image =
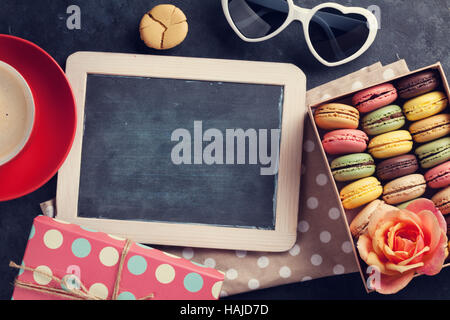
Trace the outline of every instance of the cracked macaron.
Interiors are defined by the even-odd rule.
[[[144,15],[140,23],[140,32],[141,38],[148,47],[160,50],[170,49],[180,44],[186,38],[188,31],[188,25],[186,16],[181,10],[173,5],[168,4],[156,5],[151,11],[150,11]]]
[[[378,85],[364,90],[357,93],[353,96],[352,101],[353,106],[357,108],[361,113],[368,113],[375,110],[388,105],[394,102],[398,97],[397,90],[393,85],[389,83]]]
[[[423,175],[419,174],[412,174],[402,177],[398,178],[386,184],[383,189],[383,199],[386,203],[394,205],[395,204],[399,204],[420,197],[425,193],[426,189],[426,181]]]
[[[336,181],[350,181],[368,177],[373,175],[376,169],[374,160],[369,154],[365,153],[355,153],[339,157],[333,160],[331,164],[331,168],[333,176]]]
[[[337,103],[330,103],[322,105],[315,110],[314,114],[314,118],[317,126],[325,130],[344,129],[355,129],[358,127],[360,118],[359,111],[355,108],[351,106],[343,104]]]

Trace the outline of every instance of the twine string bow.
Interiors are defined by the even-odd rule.
[[[18,265],[12,261],[8,264],[12,268],[28,271],[49,278],[57,283],[61,288],[61,289],[48,286],[49,285],[42,285],[23,281],[16,279],[14,283],[16,287],[60,297],[75,300],[108,300],[105,298],[99,297],[90,292],[81,281],[79,278],[74,275],[69,275],[72,277],[66,277],[60,278],[38,269]],[[118,300],[120,285],[124,263],[132,242],[127,240],[121,254],[119,262],[119,266],[115,281],[114,287],[111,300]],[[154,294],[153,293],[138,299],[139,300],[148,300],[154,298]],[[74,276],[77,284],[75,287],[71,282],[74,278]]]

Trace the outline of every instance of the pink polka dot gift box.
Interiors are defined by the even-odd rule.
[[[10,266],[18,270],[12,300],[141,300],[217,300],[223,284],[224,276],[222,272],[146,246],[100,232],[88,229],[44,216],[38,216],[34,221],[23,260],[20,266],[11,261]]]

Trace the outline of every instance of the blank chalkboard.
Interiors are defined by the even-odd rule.
[[[279,129],[281,123],[279,106],[283,105],[283,86],[215,82],[94,75],[88,75],[87,82],[85,113],[85,140],[83,145],[78,209],[80,217],[148,221],[159,221],[275,229],[274,211],[276,175],[260,175],[260,165],[248,164],[250,138],[246,139],[246,164],[237,164],[237,138],[233,144],[234,165],[223,160],[221,164],[194,164],[194,124],[201,129],[202,151],[211,142],[203,141],[204,132],[211,128],[219,130],[225,137],[227,129]],[[171,141],[172,133],[181,127],[191,133],[191,163],[174,164],[171,155],[178,142]],[[224,138],[221,150],[225,159],[225,142]]]
[[[76,94],[80,120],[74,148],[58,177],[58,218],[145,243],[271,251],[287,250],[295,240],[300,177],[301,141],[304,112],[302,78],[298,69],[289,65],[278,64],[97,53],[79,53],[68,59],[67,73]],[[288,74],[274,76],[274,70]],[[268,169],[280,166],[277,172]]]

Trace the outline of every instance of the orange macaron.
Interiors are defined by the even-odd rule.
[[[354,129],[358,128],[360,115],[358,110],[351,106],[339,103],[329,103],[321,106],[316,109],[314,113],[314,118],[317,125],[321,128],[326,130],[343,129]]]
[[[409,130],[413,138],[416,143],[423,143],[431,141],[445,136],[450,135],[450,114],[440,114],[412,123]]]

